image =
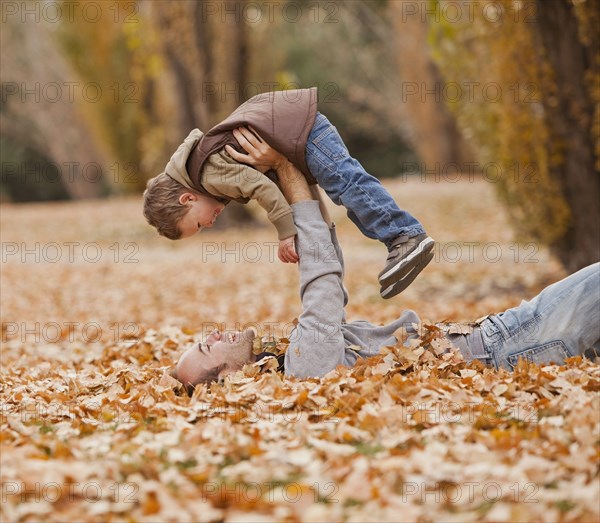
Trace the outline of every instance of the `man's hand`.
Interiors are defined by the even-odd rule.
[[[227,144],[224,149],[231,155],[234,160],[251,165],[263,173],[270,169],[274,169],[277,173],[282,192],[290,205],[300,201],[313,200],[314,196],[311,192],[304,176],[286,157],[268,145],[251,126],[251,131],[242,127],[233,131],[234,136],[248,154],[240,154]]]
[[[279,242],[278,256],[280,260],[285,263],[297,263],[299,260],[299,258],[295,248],[295,235],[284,239]]]
[[[287,158],[271,147],[265,142],[251,126],[249,129],[241,127],[233,130],[233,135],[247,154],[239,153],[229,145],[225,145],[225,150],[238,162],[251,165],[256,169],[263,173],[271,169],[277,170],[287,162]]]

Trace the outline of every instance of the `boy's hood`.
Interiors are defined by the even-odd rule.
[[[203,137],[203,133],[197,128],[192,130],[188,136],[171,157],[165,168],[165,173],[178,182],[190,189],[195,190],[186,168],[186,163],[192,150],[198,142]]]

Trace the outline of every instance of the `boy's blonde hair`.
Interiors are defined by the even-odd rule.
[[[188,207],[183,205],[179,201],[179,197],[186,192],[195,192],[175,180],[165,173],[162,173],[157,176],[148,180],[143,196],[144,202],[143,213],[148,223],[156,228],[159,234],[172,240],[180,239],[181,233],[178,228],[178,223],[188,211]]]

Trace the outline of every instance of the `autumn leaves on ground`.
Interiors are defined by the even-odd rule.
[[[435,260],[405,293],[387,302],[379,298],[376,277],[385,259],[385,248],[361,236],[339,208],[331,208],[345,256],[349,293],[348,318],[385,323],[411,307],[425,320],[419,347],[395,346],[351,369],[338,368],[320,380],[289,380],[272,370],[273,359],[248,367],[222,384],[198,388],[191,400],[175,388],[167,372],[181,351],[216,326],[228,330],[255,324],[263,336],[285,337],[300,312],[297,268],[276,261],[276,235],[258,209],[254,209],[263,227],[210,232],[180,243],[159,238],[142,220],[140,198],[55,204],[5,205],[2,209],[2,410],[1,427],[2,521],[598,521],[599,402],[600,372],[596,364],[574,358],[565,367],[519,365],[513,373],[465,365],[457,353],[437,355],[437,334],[431,324],[443,320],[469,320],[519,304],[565,274],[543,247],[514,238],[503,210],[494,200],[492,184],[465,178],[457,182],[412,179],[386,183],[399,202],[419,218],[439,244]]]

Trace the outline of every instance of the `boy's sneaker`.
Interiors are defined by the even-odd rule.
[[[405,235],[398,237],[393,243],[386,261],[386,265],[379,275],[379,281],[381,285],[381,294],[383,298],[390,298],[398,294],[408,287],[416,277],[431,260],[433,256],[432,250],[435,244],[434,240],[425,234],[421,234],[410,238]]]
[[[405,290],[414,280],[423,269],[434,257],[434,253],[430,252],[420,264],[414,266],[410,272],[400,280],[385,287],[381,286],[380,293],[385,300],[393,297]]]

